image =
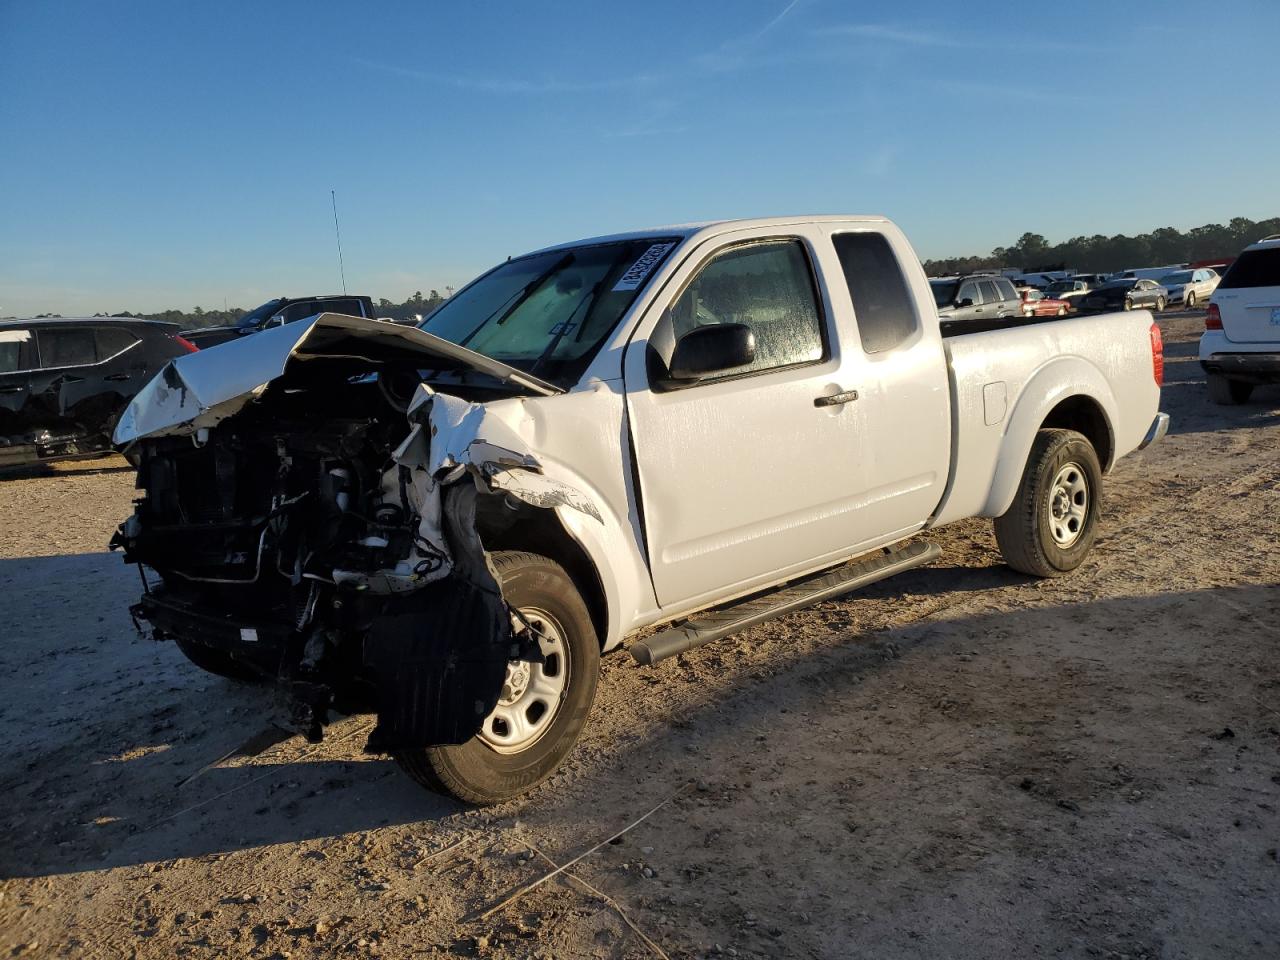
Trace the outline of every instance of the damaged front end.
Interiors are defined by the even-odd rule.
[[[378,713],[368,749],[386,751],[467,742],[496,707],[510,661],[540,658],[538,642],[506,603],[480,537],[477,512],[568,506],[596,515],[591,502],[544,475],[513,432],[488,414],[483,399],[556,392],[553,387],[418,331],[333,315],[177,359],[134,400],[115,438],[136,466],[142,496],[111,542],[127,559],[153,571],[133,612],[160,639],[174,639],[198,662],[277,679],[289,694],[296,725],[312,739],[319,737],[331,711]],[[454,372],[449,394],[422,383],[418,369]]]

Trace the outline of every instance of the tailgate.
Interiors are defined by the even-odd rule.
[[[1241,343],[1280,342],[1280,245],[1259,249],[1247,250],[1239,256],[1223,279],[1210,301],[1219,306],[1225,335],[1228,340]]]

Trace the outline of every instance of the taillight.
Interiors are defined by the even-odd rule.
[[[1222,330],[1223,326],[1220,309],[1217,304],[1211,302],[1208,306],[1205,321],[1205,330]]]
[[[180,346],[187,350],[189,352],[198,352],[199,348],[194,343],[179,335],[174,335],[172,339]]]
[[[1158,325],[1154,321],[1150,326],[1150,341],[1152,356],[1153,374],[1156,385],[1160,388],[1163,384],[1164,361],[1163,356],[1163,343],[1161,331]]]

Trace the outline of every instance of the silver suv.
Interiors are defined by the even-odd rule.
[[[1022,302],[1010,279],[1000,275],[972,275],[963,277],[934,279],[930,282],[939,315],[943,320],[983,320],[1022,317]]]

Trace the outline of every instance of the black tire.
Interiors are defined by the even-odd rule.
[[[1189,310],[1194,309],[1197,301],[1194,291],[1188,291],[1185,296],[1184,301],[1185,308]]]
[[[524,552],[504,551],[491,554],[507,602],[517,610],[536,609],[552,619],[563,638],[568,662],[568,681],[557,711],[547,729],[526,748],[515,753],[499,753],[479,735],[462,744],[396,752],[396,760],[412,778],[432,791],[447,793],[467,803],[484,806],[518,797],[549,777],[559,767],[579,737],[593,703],[599,671],[600,643],[585,603],[570,577],[558,563],[540,555]]]
[[[1101,507],[1101,468],[1095,451],[1089,440],[1078,432],[1064,429],[1042,429],[1037,434],[1013,502],[1005,514],[994,521],[996,539],[1006,563],[1015,570],[1037,577],[1058,577],[1073,570],[1083,562],[1095,542]],[[1072,541],[1065,545],[1054,538],[1055,481],[1074,464],[1080,475],[1071,482],[1083,481],[1085,488],[1084,515],[1079,521]]]
[[[242,682],[262,682],[262,675],[250,667],[235,660],[226,653],[203,645],[178,638],[174,638],[175,645],[194,665],[207,672],[229,679]]]
[[[1253,391],[1255,385],[1251,383],[1232,379],[1218,373],[1208,373],[1207,378],[1208,390],[1211,401],[1215,404],[1222,405],[1239,405],[1248,401]]]
[[[1164,297],[1157,297],[1155,306],[1156,312],[1164,312],[1166,304]]]

